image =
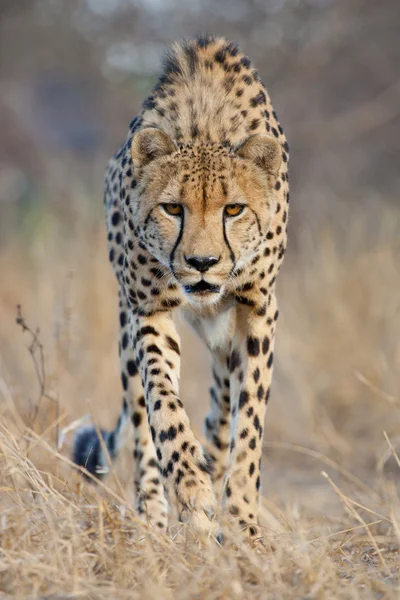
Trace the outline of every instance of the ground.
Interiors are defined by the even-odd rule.
[[[398,598],[399,588],[400,504],[398,498],[399,462],[397,457],[399,422],[400,303],[394,291],[400,288],[398,232],[400,214],[382,203],[375,215],[351,204],[338,206],[334,222],[303,226],[304,235],[294,235],[278,286],[281,318],[277,339],[275,381],[267,413],[262,484],[265,551],[255,555],[245,545],[238,548],[229,540],[223,549],[211,540],[207,548],[188,536],[184,526],[173,525],[169,537],[160,538],[140,524],[131,508],[131,456],[128,448],[101,487],[93,487],[74,472],[69,463],[72,434],[66,430],[64,443],[57,451],[56,440],[62,430],[88,412],[99,426],[106,426],[119,412],[121,396],[117,356],[116,285],[107,258],[101,208],[95,212],[75,207],[72,224],[50,209],[40,221],[40,231],[24,230],[5,241],[0,252],[0,304],[2,315],[0,334],[0,598],[192,598]],[[208,357],[194,335],[180,323],[183,334],[183,398],[198,436],[208,404]],[[39,339],[44,348],[45,396],[41,392],[29,347],[33,337],[15,322],[18,303],[30,328],[40,327]],[[30,350],[37,356],[40,376],[40,347]],[[201,367],[194,367],[193,357],[201,358]]]

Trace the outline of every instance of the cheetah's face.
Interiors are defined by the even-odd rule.
[[[195,304],[208,304],[217,302],[225,292],[232,288],[235,272],[250,263],[266,236],[276,205],[274,184],[281,160],[281,147],[274,138],[264,135],[253,135],[233,153],[221,146],[202,144],[184,147],[178,150],[170,138],[162,130],[147,128],[135,135],[132,144],[132,153],[138,185],[138,202],[135,206],[135,219],[141,239],[151,253],[164,265],[168,267],[190,301]]]

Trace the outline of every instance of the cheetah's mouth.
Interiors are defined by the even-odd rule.
[[[198,294],[219,293],[220,291],[220,286],[213,284],[209,283],[204,280],[202,280],[197,283],[192,285],[188,285],[184,286],[185,291],[190,294]]]

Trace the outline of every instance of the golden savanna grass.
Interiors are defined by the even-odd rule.
[[[93,216],[87,207],[64,219],[60,212],[48,209],[35,230],[23,230],[3,244],[0,256],[0,409],[0,598],[164,598],[168,599],[293,598],[399,598],[400,509],[399,493],[400,401],[400,274],[399,211],[382,203],[376,208],[338,204],[334,219],[311,219],[296,230],[279,282],[280,318],[277,340],[275,379],[266,425],[263,482],[263,527],[266,549],[256,554],[245,546],[236,547],[230,539],[223,549],[211,540],[208,545],[191,538],[183,525],[172,524],[169,535],[161,538],[140,523],[132,507],[131,447],[126,449],[101,487],[85,482],[69,463],[72,435],[67,426],[90,412],[98,426],[113,424],[120,407],[121,392],[118,369],[116,287],[106,253],[104,227],[98,204]],[[181,323],[183,339],[183,370],[182,395],[196,432],[201,435],[201,422],[207,410],[208,356],[193,334]],[[16,324],[17,304],[33,333]]]

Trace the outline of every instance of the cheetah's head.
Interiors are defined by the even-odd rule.
[[[131,148],[138,193],[134,208],[134,218],[141,239],[151,254],[169,269],[192,304],[212,304],[234,285],[235,274],[249,264],[265,241],[276,206],[276,194],[274,186],[281,162],[282,151],[279,142],[271,136],[259,134],[252,135],[233,151],[217,144],[199,143],[178,147],[166,133],[156,128],[145,128],[134,136]]]

